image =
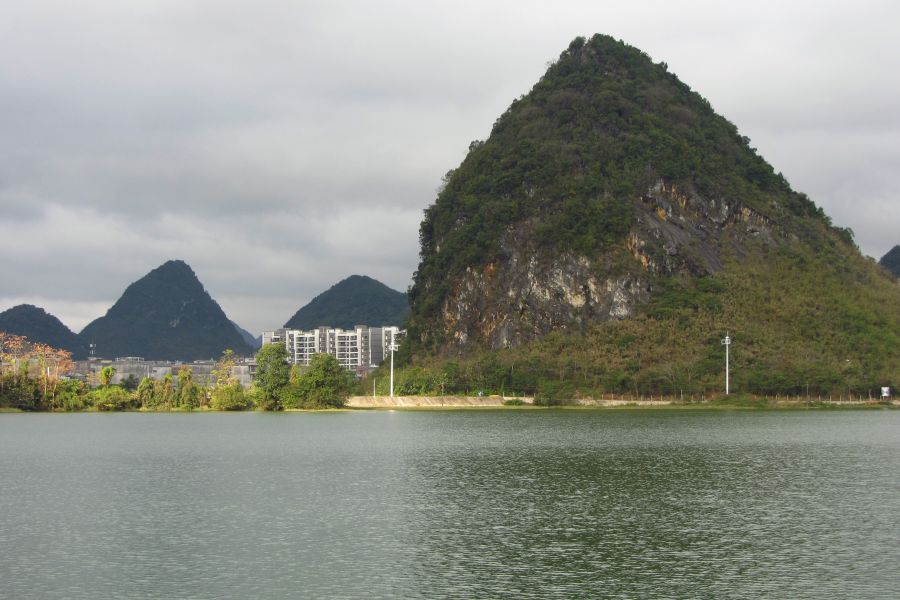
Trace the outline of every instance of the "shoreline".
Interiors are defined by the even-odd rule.
[[[674,399],[649,400],[645,398],[632,400],[620,399],[575,399],[563,401],[558,405],[550,406],[535,405],[533,397],[513,397],[491,396],[478,397],[466,396],[357,396],[348,398],[344,408],[351,409],[451,409],[482,408],[529,409],[552,408],[585,409],[625,409],[636,408],[657,409],[664,408],[671,409],[694,408],[712,409],[716,408],[727,409],[743,408],[762,409],[816,409],[900,408],[900,401],[892,400],[889,404],[873,400],[850,401],[846,400],[792,399],[774,399],[766,397],[734,395],[730,397],[720,396],[697,402],[686,402]],[[520,405],[504,405],[507,400],[519,400],[524,402]]]
[[[74,411],[25,411],[13,408],[0,408],[0,414],[25,413],[121,413],[125,412],[170,414],[174,413],[195,414],[203,413],[292,412],[308,412],[313,413],[400,410],[413,411],[467,410],[660,410],[666,411],[681,410],[755,410],[762,411],[793,410],[873,410],[877,409],[894,410],[900,409],[900,401],[894,400],[889,403],[849,401],[778,401],[761,404],[752,401],[733,403],[719,399],[704,402],[684,403],[668,401],[588,401],[578,400],[573,403],[545,406],[535,405],[531,402],[515,405],[504,405],[501,397],[379,397],[352,397],[344,407],[324,409],[283,409],[279,411],[264,411],[256,409],[237,411],[217,411],[205,407],[192,410],[161,410],[131,409],[119,411],[101,411],[94,409]],[[359,402],[358,398],[368,398],[363,402]]]
[[[816,404],[790,403],[762,406],[747,406],[709,403],[677,404],[660,402],[652,404],[586,405],[575,404],[548,406],[536,406],[529,404],[514,406],[468,406],[456,405],[434,406],[425,405],[417,406],[380,406],[344,407],[344,411],[378,411],[393,410],[416,411],[465,410],[561,410],[602,411],[653,410],[672,411],[695,410],[742,410],[765,411],[792,410],[874,410],[878,409],[893,410],[900,409],[897,404],[862,404],[856,403],[852,405],[833,403]],[[308,411],[296,410],[296,412],[316,412]]]

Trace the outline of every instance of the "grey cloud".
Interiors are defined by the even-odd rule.
[[[403,233],[415,229],[422,214],[417,210],[386,210],[376,207],[323,218],[314,217],[304,213],[267,213],[238,222],[229,218],[204,221],[169,216],[135,223],[116,215],[92,214],[85,216],[57,208],[51,210],[47,220],[18,225],[0,221],[0,254],[17,257],[15,261],[0,261],[0,298],[56,297],[97,307],[96,297],[108,298],[110,305],[130,283],[168,259],[185,259],[227,311],[255,312],[255,317],[241,324],[258,330],[290,317],[278,314],[285,302],[294,305],[293,311],[344,277],[358,273],[370,275],[399,290],[406,290],[417,249],[415,237]],[[54,236],[35,247],[27,244],[53,230]]]
[[[877,254],[900,242],[894,205],[900,124],[894,102],[900,83],[893,30],[900,16],[894,3],[872,2],[853,12],[842,3],[764,2],[642,2],[610,4],[582,1],[458,2],[448,6],[406,2],[149,2],[10,0],[0,23],[0,251],[9,260],[0,261],[0,303],[31,297],[54,304],[77,324],[113,301],[128,284],[171,257],[187,260],[233,319],[252,331],[281,324],[301,305],[343,277],[356,273],[371,275],[400,290],[405,289],[418,262],[417,234],[422,209],[432,202],[441,175],[461,162],[470,141],[487,137],[495,118],[541,77],[545,66],[577,35],[608,33],[644,50],[671,69],[735,123],[769,161],[828,211],[838,224],[852,226],[864,251]]]
[[[12,222],[39,220],[44,214],[44,207],[40,199],[36,197],[26,188],[6,187],[0,178],[0,221]]]

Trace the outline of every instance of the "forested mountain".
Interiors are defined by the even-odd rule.
[[[87,351],[81,339],[56,317],[48,313],[43,309],[32,305],[22,304],[0,313],[0,332],[10,334],[26,336],[29,342],[43,343],[55,349],[61,349],[72,353],[75,359],[87,358]]]
[[[880,265],[892,273],[896,277],[900,277],[900,245],[896,245],[881,258],[878,263]]]
[[[829,217],[762,158],[732,123],[714,111],[710,103],[645,53],[607,36],[575,39],[535,86],[497,119],[487,140],[473,142],[462,164],[448,172],[434,204],[427,208],[420,230],[421,259],[410,293],[409,338],[400,354],[424,364],[436,357],[495,361],[497,381],[527,375],[535,381],[586,378],[590,385],[619,390],[644,380],[724,380],[721,340],[727,329],[734,339],[733,362],[761,391],[773,377],[784,389],[810,382],[822,389],[853,382],[900,379],[900,293],[888,274],[858,252],[850,230],[833,225]]]
[[[408,313],[409,307],[406,294],[392,289],[378,281],[366,276],[352,275],[316,297],[303,307],[285,324],[286,328],[308,330],[323,325],[345,329],[350,329],[356,325],[381,326],[400,326]]]
[[[106,358],[129,356],[139,356],[149,360],[193,360],[217,358],[227,349],[233,350],[238,356],[249,356],[254,353],[219,306],[209,295],[190,267],[181,260],[167,262],[128,286],[121,297],[104,316],[97,319],[84,328],[80,335],[84,343],[96,343],[96,355]]]

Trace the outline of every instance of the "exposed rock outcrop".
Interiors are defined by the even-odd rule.
[[[558,252],[550,260],[536,240],[540,218],[535,218],[507,227],[499,240],[503,258],[480,268],[468,268],[464,276],[455,283],[443,306],[448,351],[461,354],[476,345],[494,349],[513,347],[556,330],[583,327],[593,321],[619,320],[633,316],[636,306],[647,301],[659,276],[693,276],[712,275],[724,269],[722,253],[730,251],[739,257],[745,256],[751,248],[776,245],[776,237],[767,225],[769,219],[751,208],[723,199],[707,201],[695,193],[685,193],[660,181],[635,203],[636,224],[619,249],[615,248],[600,260],[593,260],[573,252]]]

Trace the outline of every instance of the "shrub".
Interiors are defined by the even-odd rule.
[[[235,383],[217,387],[211,391],[209,404],[211,409],[223,411],[233,411],[246,410],[251,407],[251,402],[240,383]]]
[[[339,364],[336,358],[329,354],[318,353],[312,356],[307,371],[298,377],[296,383],[290,385],[289,390],[284,399],[287,407],[289,402],[292,407],[312,409],[321,408],[335,408],[343,406],[349,392],[351,374]]]
[[[120,411],[133,409],[137,406],[134,397],[124,389],[118,386],[104,386],[91,391],[88,396],[95,408],[99,411]]]
[[[565,404],[574,399],[575,395],[575,390],[573,384],[567,381],[555,381],[553,382],[546,382],[541,385],[535,395],[534,404],[538,406],[556,406]]]
[[[258,366],[253,396],[257,407],[263,410],[277,410],[281,408],[281,398],[290,381],[291,367],[287,361],[288,355],[284,344],[266,344],[258,351],[256,359]]]

